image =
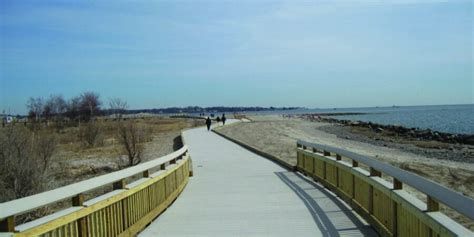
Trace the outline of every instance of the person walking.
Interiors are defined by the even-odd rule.
[[[224,112],[222,115],[221,121],[222,120],[223,125],[225,125],[226,118]]]
[[[217,124],[218,126],[221,121],[221,118],[218,116],[216,119]]]
[[[211,125],[211,119],[208,117],[207,116],[206,123],[207,129],[209,132]]]

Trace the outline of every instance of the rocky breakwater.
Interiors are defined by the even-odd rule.
[[[362,127],[371,129],[375,132],[380,133],[391,133],[396,135],[400,137],[404,137],[413,139],[418,140],[426,140],[433,141],[433,140],[446,143],[474,145],[474,134],[455,134],[436,131],[430,129],[410,128],[405,127],[397,125],[386,125],[378,124],[370,122],[358,121],[345,120],[328,117],[327,118],[328,114],[304,114],[295,116],[305,120],[332,123],[340,124],[346,126],[358,127]]]

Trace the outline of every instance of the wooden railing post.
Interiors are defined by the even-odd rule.
[[[325,181],[327,178],[327,164],[325,161],[323,164],[323,175]],[[323,150],[323,155],[326,156],[330,156],[330,152],[325,150]]]
[[[427,212],[436,212],[440,211],[439,202],[435,200],[435,199],[428,195],[427,196]],[[430,228],[429,231],[429,236],[434,236],[433,233],[433,229]]]
[[[369,187],[369,213],[372,214],[374,213],[374,188],[371,184]],[[370,176],[381,177],[381,172],[371,167],[370,168]]]
[[[398,204],[396,201],[392,199],[392,236],[398,236]],[[401,190],[403,187],[403,183],[397,179],[395,177],[393,180],[393,189],[396,190]]]
[[[86,217],[83,217],[77,220],[78,234],[79,237],[84,237],[88,236]],[[78,207],[83,206],[84,200],[85,202],[85,198],[84,194],[79,194],[75,196],[74,196],[71,201],[72,201],[72,206],[74,206]]]
[[[370,168],[370,176],[382,177],[381,176],[381,172],[371,167]]]
[[[427,211],[430,212],[435,212],[440,210],[439,207],[439,202],[434,199],[430,196],[427,196]]]
[[[352,160],[352,167],[358,167],[359,166],[358,161]]]
[[[192,160],[190,159],[189,158],[187,162],[188,162],[187,166],[188,164],[189,176],[189,177],[193,177],[193,173]]]
[[[305,157],[304,153],[300,155],[303,157],[301,158],[302,162],[302,168],[301,166],[302,170],[302,172],[305,176],[306,175],[305,168],[305,159],[306,161]]]
[[[401,190],[403,187],[403,183],[397,179],[395,177],[393,180],[393,189],[396,190]]]
[[[353,173],[352,175],[352,191],[351,195],[352,199],[355,199],[355,191],[356,187],[355,182],[356,177]],[[355,168],[353,167],[357,167],[359,166],[358,161],[354,160],[352,160],[352,167]]]
[[[339,167],[336,166],[336,187],[340,188],[338,187],[340,187],[339,174],[340,176],[339,171]],[[336,160],[339,161],[343,158],[338,154],[336,154]]]
[[[297,159],[297,168],[300,167],[301,164],[300,163],[301,158],[300,157],[300,153],[297,149],[296,153]]]
[[[83,206],[83,201],[84,203],[85,198],[84,194],[79,194],[75,196],[72,199],[72,205],[75,206]]]
[[[128,199],[126,198],[121,200],[122,204],[122,221],[123,229],[127,229],[128,227]],[[123,179],[122,179],[114,183],[113,184],[113,189],[116,190],[121,189],[125,189],[126,187],[126,181]]]
[[[0,220],[0,232],[14,232],[15,230],[15,216],[10,216],[3,220]]]
[[[327,176],[327,166],[325,161],[323,161],[323,179],[326,180]]]
[[[122,179],[114,183],[113,184],[113,188],[114,190],[121,189],[125,189],[126,185],[126,183],[124,179]]]
[[[184,158],[186,156],[187,152],[188,151],[185,152],[181,155],[176,158],[176,160],[180,160]]]

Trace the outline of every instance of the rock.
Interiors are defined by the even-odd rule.
[[[418,130],[417,135],[416,133],[417,137],[422,138],[427,138],[427,139],[431,138],[432,134],[433,135],[431,130],[429,129],[426,129],[422,130]]]
[[[349,136],[345,136],[345,139],[350,139],[350,137]]]
[[[463,143],[465,144],[474,145],[474,135],[465,135],[463,138]]]
[[[405,134],[411,130],[409,129],[401,126],[397,126],[396,128],[396,132],[400,134]]]
[[[374,130],[378,133],[382,132],[385,130],[383,128],[379,127],[378,127]]]

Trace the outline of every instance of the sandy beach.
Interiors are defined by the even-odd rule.
[[[473,147],[468,145],[445,148],[450,153],[454,153],[462,157],[455,159],[451,159],[442,151],[418,147],[412,144],[395,141],[380,142],[380,139],[371,143],[369,138],[361,134],[352,133],[347,129],[341,129],[335,124],[320,122],[311,122],[296,118],[287,118],[277,115],[269,115],[267,116],[249,116],[250,122],[243,122],[217,128],[221,132],[231,137],[277,157],[291,164],[296,164],[296,141],[300,139],[305,141],[334,146],[372,157],[410,171],[448,187],[474,199],[474,164],[469,157],[461,161],[466,154],[471,154]],[[443,212],[474,231],[474,223],[443,206]],[[425,196],[410,188],[405,186],[407,190],[424,201]]]

